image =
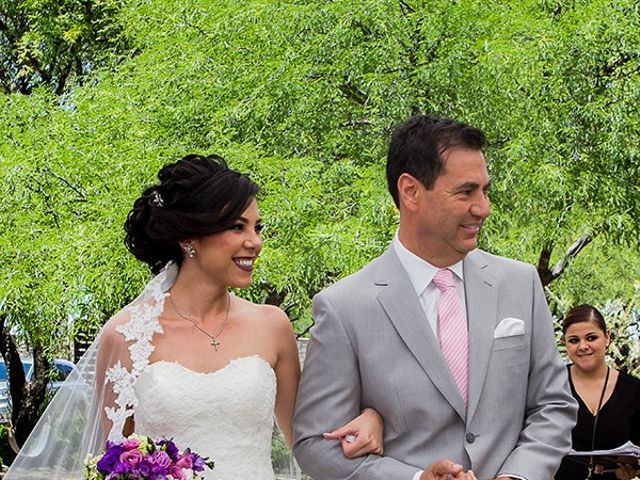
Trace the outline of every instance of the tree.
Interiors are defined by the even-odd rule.
[[[47,385],[49,381],[49,372],[50,366],[46,357],[42,355],[38,347],[34,348],[34,374],[32,379],[27,383],[20,359],[18,348],[12,336],[5,327],[6,318],[3,314],[0,318],[0,351],[5,361],[7,368],[12,404],[11,419],[12,432],[18,445],[22,445],[26,440],[29,434],[35,426],[40,417],[41,407],[45,400]]]
[[[72,84],[80,85],[88,72],[115,60],[127,48],[127,42],[117,18],[120,5],[112,1],[71,1],[63,2],[44,0],[12,1],[3,2],[0,8],[0,87],[6,94],[17,93],[28,95],[38,86],[45,86],[59,96],[65,93]],[[34,373],[30,381],[26,381],[20,358],[19,352],[9,326],[16,323],[15,318],[21,319],[20,308],[4,309],[0,313],[0,350],[8,368],[13,409],[11,418],[17,443],[22,444],[37,421],[46,395],[46,386],[49,380],[49,367],[47,345],[51,340],[43,344],[40,336],[29,336],[32,347]],[[46,182],[39,183],[28,180],[27,187],[33,194],[48,197]],[[38,314],[37,310],[27,313],[28,323]],[[39,172],[46,174],[54,173],[45,168]],[[76,196],[82,197],[81,190],[75,189]],[[57,215],[54,211],[54,220],[57,225]],[[65,181],[60,176],[57,181]],[[8,297],[3,297],[3,305]]]
[[[299,334],[311,325],[310,299],[318,290],[358,268],[385,249],[396,228],[397,216],[384,184],[384,158],[391,127],[415,112],[433,112],[476,124],[487,133],[494,210],[481,239],[484,249],[538,264],[557,317],[570,304],[586,301],[600,305],[619,298],[625,311],[633,311],[634,280],[640,278],[637,252],[640,229],[638,119],[634,110],[640,95],[637,51],[640,21],[631,2],[477,1],[254,2],[153,0],[126,4],[117,17],[136,54],[112,69],[92,70],[89,81],[67,93],[62,104],[51,92],[35,89],[29,97],[13,95],[0,99],[0,226],[5,233],[0,240],[0,295],[7,324],[51,357],[59,347],[58,337],[70,338],[79,327],[98,326],[136,295],[149,273],[123,250],[121,227],[131,203],[163,164],[191,152],[223,154],[234,168],[249,172],[262,187],[260,201],[267,242],[256,271],[254,286],[241,295],[279,305],[288,312]],[[567,251],[571,262],[560,261]]]
[[[122,3],[117,0],[5,0],[0,7],[0,89],[6,93],[31,94],[34,88],[41,85],[46,86],[58,95],[62,95],[71,84],[80,84],[88,72],[97,67],[113,62],[113,58],[127,51],[127,40],[117,18]]]

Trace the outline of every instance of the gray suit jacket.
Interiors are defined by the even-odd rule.
[[[302,468],[316,480],[357,479],[411,480],[416,471],[442,458],[448,458],[474,470],[478,479],[485,480],[502,474],[519,476],[531,480],[549,480],[570,448],[577,407],[568,387],[566,370],[557,350],[550,313],[535,268],[530,265],[474,250],[463,261],[470,345],[468,403],[467,410],[408,277],[393,249],[389,248],[384,254],[359,271],[321,292],[314,299],[315,325],[312,330],[298,395],[294,420],[295,454]],[[345,458],[337,441],[323,440],[321,434],[345,424],[367,406],[375,408],[385,419],[384,457],[372,455],[352,460]],[[496,332],[496,326],[505,318],[519,319],[524,332]]]

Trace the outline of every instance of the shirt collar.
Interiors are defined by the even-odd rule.
[[[419,257],[405,247],[400,241],[396,232],[392,245],[395,252],[408,275],[417,295],[420,296],[425,289],[432,281],[435,275],[440,269],[434,266],[425,260]],[[460,281],[464,281],[463,272],[463,267],[462,260],[448,267]]]

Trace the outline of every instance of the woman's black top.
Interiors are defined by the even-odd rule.
[[[594,449],[611,449],[620,446],[628,441],[640,446],[640,380],[623,372],[619,372],[618,378],[611,396],[601,408],[596,428]],[[569,380],[572,393],[579,405],[577,423],[572,432],[572,448],[577,451],[593,450],[591,445],[595,418],[577,393],[573,384],[569,369]],[[565,458],[555,476],[555,480],[586,480],[588,473],[588,467],[573,460]],[[599,475],[593,474],[592,477],[597,480],[616,480],[615,473],[606,473]]]

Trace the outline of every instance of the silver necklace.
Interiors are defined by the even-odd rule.
[[[230,307],[230,294],[228,294],[228,299],[227,306],[224,319],[222,324],[215,333],[211,334],[202,328],[198,325],[195,319],[191,318],[180,311],[174,303],[172,295],[169,295],[169,300],[175,312],[181,317],[191,322],[194,326],[197,329],[211,339],[211,345],[217,352],[221,344],[217,338],[222,332],[227,324],[229,311]]]

